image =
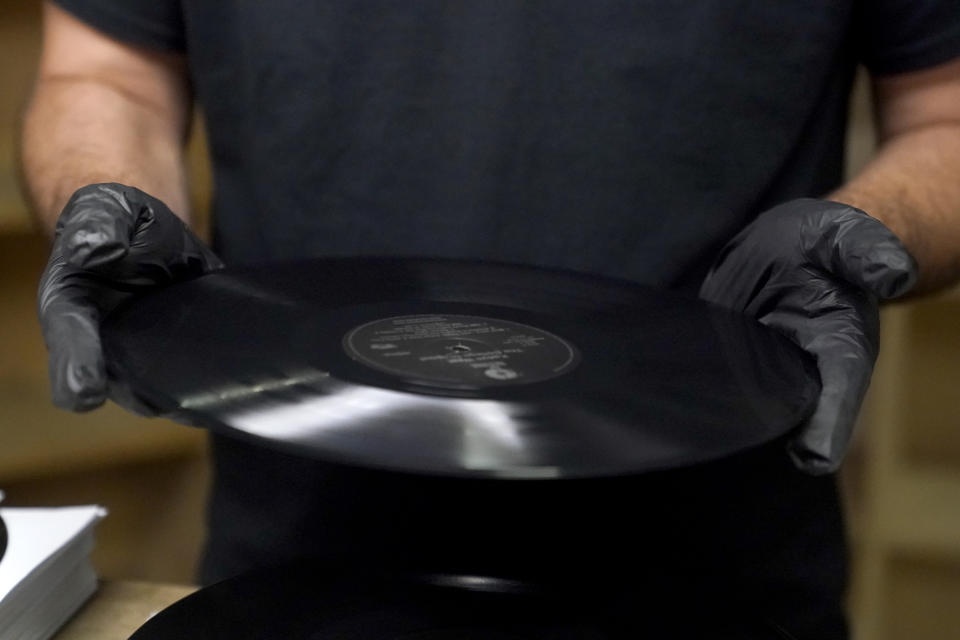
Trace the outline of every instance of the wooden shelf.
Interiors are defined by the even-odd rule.
[[[197,587],[126,581],[102,583],[98,591],[70,622],[55,636],[53,640],[123,640],[127,638],[157,612],[196,591]]]
[[[15,170],[13,165],[14,153],[11,142],[12,132],[10,136],[0,135],[0,234],[22,234],[32,232],[35,228],[33,220],[28,212],[28,208],[21,195],[17,181]]]
[[[955,330],[960,313],[960,302],[953,292],[938,297],[888,306],[882,313],[882,348],[862,423],[868,451],[865,457],[863,502],[854,528],[856,545],[853,601],[858,637],[867,640],[894,640],[943,636],[907,634],[902,630],[916,627],[918,613],[905,605],[902,571],[922,581],[943,581],[947,590],[960,591],[956,572],[943,569],[960,563],[960,434],[956,429],[957,397],[950,383],[960,371],[960,343]],[[935,607],[940,621],[960,623],[956,608]]]
[[[31,84],[39,51],[40,31],[39,21],[40,3],[35,0],[6,0],[0,10],[0,40],[3,44],[6,63],[0,66],[0,142],[0,233],[11,233],[26,232],[32,229],[32,223],[20,196],[16,181],[14,143],[21,111]]]
[[[205,439],[204,432],[161,420],[148,420],[132,416],[117,407],[109,406],[89,414],[77,415],[46,408],[47,398],[25,396],[15,403],[5,394],[0,394],[0,423],[3,429],[3,446],[0,450],[0,486],[38,478],[69,474],[91,469],[176,457],[203,455]]]

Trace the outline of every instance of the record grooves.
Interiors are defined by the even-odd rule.
[[[680,467],[722,458],[781,437],[809,415],[820,388],[812,360],[785,338],[749,319],[697,300],[614,280],[521,266],[448,260],[342,258],[323,259],[221,271],[147,295],[119,308],[104,323],[102,334],[110,374],[126,381],[140,397],[187,422],[316,459],[430,475],[526,478],[606,476]]]
[[[436,586],[419,576],[382,574],[352,571],[340,573],[298,566],[254,572],[222,582],[192,594],[151,619],[132,636],[130,640],[164,640],[192,638],[235,640],[301,639],[326,640],[634,640],[638,638],[709,638],[747,640],[770,640],[781,637],[763,618],[739,603],[719,597],[705,602],[671,601],[654,592],[613,593],[601,585],[586,585],[574,591],[548,593],[532,589],[520,592],[498,593]]]

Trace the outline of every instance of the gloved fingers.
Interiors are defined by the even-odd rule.
[[[129,295],[104,287],[99,278],[87,271],[69,265],[60,253],[60,247],[55,246],[40,282],[38,293],[38,315],[48,352],[49,363],[48,367],[53,404],[60,408],[75,411],[86,411],[101,405],[107,396],[107,380],[99,333],[99,324],[103,313]]]
[[[138,288],[161,285],[200,274],[223,265],[219,259],[160,201],[134,188],[114,183],[88,185],[76,191],[67,203],[58,221],[50,259],[42,277],[38,293],[38,312],[49,352],[51,389],[54,405],[76,411],[89,410],[103,403],[109,391],[99,336],[100,318]],[[115,393],[121,404],[138,413],[154,414],[151,407],[119,389]]]
[[[43,332],[49,355],[49,374],[53,404],[59,408],[74,411],[87,411],[102,405],[107,395],[107,380],[99,335],[96,310],[77,305],[55,305],[43,320]]]
[[[80,313],[91,318],[96,325],[102,315],[128,297],[129,293],[110,286],[103,279],[92,272],[74,267],[68,264],[61,254],[59,247],[55,245],[38,287],[38,314],[42,327],[46,327],[58,313]]]
[[[879,323],[876,301],[904,294],[913,287],[918,273],[915,261],[895,234],[880,222],[855,207],[816,199],[797,199],[768,210],[734,237],[719,255],[701,287],[700,297],[752,316],[781,331],[818,359],[823,392],[815,413],[791,445],[791,453],[801,468],[814,473],[826,473],[839,467],[877,356]]]
[[[114,183],[105,183],[85,186],[73,195],[61,215],[57,232],[57,242],[61,243],[64,256],[71,265],[93,272],[120,285],[139,286],[156,286],[195,276],[223,266],[218,257],[161,201],[133,187]]]
[[[74,267],[101,272],[127,255],[136,222],[136,216],[120,192],[110,185],[91,185],[75,192],[65,207],[58,221],[55,240],[65,260]]]
[[[792,279],[785,282],[779,281],[783,267],[776,262],[777,257],[768,255],[754,247],[738,244],[740,236],[726,246],[717,259],[701,285],[698,296],[702,299],[748,315],[758,315],[757,309],[762,306],[762,300],[771,300],[780,295],[778,291],[766,288],[772,284],[774,289],[793,286]]]
[[[800,429],[789,445],[791,457],[800,469],[813,474],[831,473],[839,468],[847,449],[862,401],[868,386],[878,351],[879,321],[877,303],[871,295],[848,286],[836,287],[830,295],[823,295],[823,284],[814,280],[802,295],[796,297],[804,301],[793,309],[788,305],[780,305],[760,321],[784,333],[816,359],[821,381],[821,392],[815,412]]]
[[[835,345],[827,344],[817,356],[818,368],[821,376],[822,390],[815,411],[788,444],[788,450],[796,466],[809,474],[820,475],[834,472],[840,467],[847,450],[872,371],[872,360],[867,353],[855,353],[848,348],[837,349]]]
[[[154,202],[144,211],[141,224],[136,228],[130,247],[130,263],[141,267],[141,277],[144,269],[152,269],[154,273],[148,276],[155,283],[170,282],[195,276],[222,268],[223,264],[219,257],[178,218],[159,201],[151,198]],[[164,253],[158,255],[157,247],[165,247]]]
[[[898,237],[881,222],[856,208],[835,203],[824,203],[837,208],[830,223],[830,228],[818,234],[815,229],[802,233],[803,237],[814,240],[813,250],[807,252],[819,267],[836,274],[845,280],[862,288],[882,299],[894,298],[904,294],[914,287],[917,277],[917,263]],[[812,219],[807,225],[817,224]]]
[[[736,274],[731,274],[729,269],[725,268],[725,261],[730,249],[726,248],[702,283],[698,293],[699,298],[736,310],[741,310],[746,303],[749,293],[740,293],[738,296],[730,286],[730,282],[736,278]]]

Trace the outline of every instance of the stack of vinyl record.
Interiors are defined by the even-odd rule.
[[[9,507],[0,509],[0,516],[5,524],[7,535],[6,551],[0,558],[0,637],[21,640],[45,640],[51,637],[96,590],[97,578],[89,557],[94,545],[93,532],[96,523],[105,513],[102,508],[94,506],[31,508]]]

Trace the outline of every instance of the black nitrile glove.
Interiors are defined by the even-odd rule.
[[[102,404],[108,395],[108,383],[99,335],[99,324],[104,315],[135,292],[189,278],[223,267],[221,261],[160,201],[135,188],[113,183],[88,185],[76,191],[65,206],[58,220],[50,258],[41,279],[38,295],[38,309],[43,334],[49,353],[49,370],[53,403],[60,408],[77,411],[90,410]],[[139,413],[152,414],[151,408],[138,400],[120,383],[110,384],[109,396],[123,406]]]
[[[755,317],[763,324],[779,329],[816,358],[823,388],[816,410],[789,444],[790,454],[799,468],[815,475],[837,471],[845,454],[879,349],[879,324],[878,301],[903,295],[914,286],[917,276],[917,264],[897,237],[884,225],[857,208],[829,201],[799,198],[765,212],[738,234],[721,252],[700,289],[700,297]]]

